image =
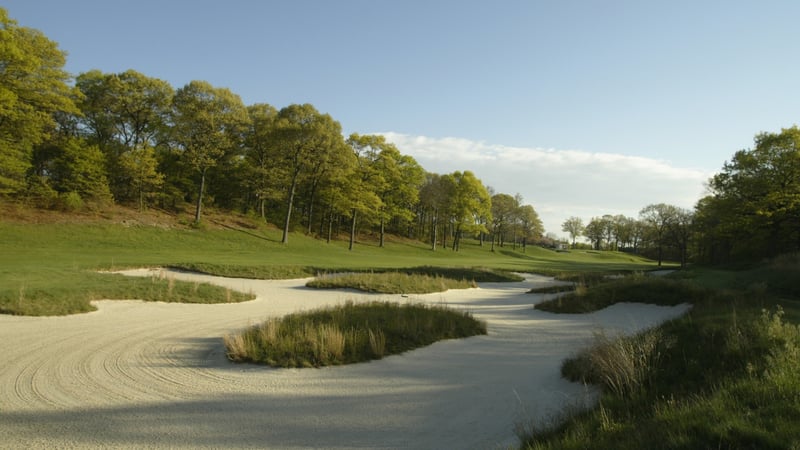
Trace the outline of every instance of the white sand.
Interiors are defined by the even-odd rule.
[[[567,406],[593,402],[594,391],[559,378],[560,362],[588,343],[592,332],[600,328],[633,333],[684,313],[689,306],[667,307],[639,304],[620,304],[588,315],[556,315],[534,310],[531,305],[543,296],[526,294],[529,287],[551,283],[551,279],[532,275],[523,283],[492,283],[473,289],[409,297],[312,290],[303,287],[306,280],[264,281],[222,278],[170,272],[175,278],[210,282],[257,294],[257,300],[240,304],[206,305],[151,303],[136,301],[99,301],[97,312],[63,317],[28,317],[0,316],[0,448],[351,448],[490,449],[516,445],[515,426],[546,420]],[[375,300],[442,302],[454,308],[469,310],[489,324],[489,336],[440,342],[426,348],[368,363],[319,369],[278,369],[227,362],[221,336],[270,316],[351,300]],[[127,273],[152,276],[146,269]]]

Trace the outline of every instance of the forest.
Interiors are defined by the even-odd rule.
[[[432,249],[446,247],[457,251],[462,237],[475,238],[492,246],[536,244],[557,245],[554,233],[546,233],[535,209],[518,195],[492,192],[470,169],[447,174],[430,173],[381,135],[343,134],[341,123],[309,104],[292,104],[279,109],[264,102],[246,106],[233,91],[198,80],[176,88],[164,81],[130,70],[118,74],[93,70],[75,75],[65,72],[66,53],[38,30],[20,26],[0,7],[0,199],[39,208],[69,211],[99,210],[110,204],[178,211],[192,204],[195,226],[201,226],[204,206],[255,216],[283,230],[282,242],[288,244],[290,231],[299,231],[327,240],[348,236],[351,248],[360,232],[376,236],[382,247],[387,232],[428,242]],[[644,207],[637,218],[609,215],[588,220],[573,216],[561,226],[576,247],[635,252],[663,261],[721,263],[756,259],[798,250],[800,243],[800,130],[796,126],[777,133],[758,133],[753,149],[739,150],[708,183],[708,194],[691,210],[657,202]],[[576,241],[584,237],[590,245]]]

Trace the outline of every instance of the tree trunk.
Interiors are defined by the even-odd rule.
[[[298,175],[299,171],[296,170],[292,177],[288,194],[287,206],[287,210],[284,223],[282,239],[282,244],[288,244],[288,235],[290,224],[294,198]]]
[[[384,248],[385,238],[385,220],[382,216],[380,222],[380,233],[379,246],[380,248]]]
[[[434,210],[434,212],[431,217],[431,239],[432,251],[436,250],[437,241],[438,237],[437,235],[438,227],[437,220],[438,210]]]
[[[204,189],[206,170],[208,169],[204,168],[201,171],[201,178],[198,193],[196,205],[195,220],[195,224],[199,224],[201,219],[202,200]]]
[[[355,236],[356,227],[357,211],[354,207],[352,213],[350,239],[349,246],[349,250],[353,251],[352,250],[354,246]]]
[[[311,191],[309,197],[309,201],[307,221],[308,223],[307,230],[307,234],[312,235],[312,222],[314,201],[315,199],[318,182],[316,179],[312,184]]]
[[[333,221],[334,213],[333,206],[331,206],[329,212],[328,224],[327,231],[327,243],[331,243],[333,225]]]

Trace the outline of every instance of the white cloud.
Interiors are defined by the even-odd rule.
[[[666,203],[690,209],[704,195],[706,182],[712,174],[695,169],[674,167],[666,161],[634,156],[573,150],[513,147],[450,137],[436,138],[385,132],[380,133],[397,146],[402,153],[414,157],[427,171],[441,174],[469,170],[498,193],[521,194],[525,202],[534,206],[543,221],[546,231],[562,235],[561,225],[567,217],[576,216],[583,218],[585,222],[596,216],[615,214],[637,217],[642,207],[654,203]]]

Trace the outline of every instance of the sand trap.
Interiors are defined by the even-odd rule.
[[[137,301],[99,301],[96,312],[65,317],[0,317],[0,448],[132,448],[155,447],[186,448],[351,448],[492,449],[517,444],[514,426],[547,419],[568,405],[593,402],[593,390],[559,378],[560,362],[587,344],[592,332],[600,328],[632,332],[683,314],[689,306],[667,307],[639,304],[620,304],[588,315],[556,315],[533,310],[531,304],[544,298],[525,291],[553,282],[549,278],[529,275],[524,283],[486,283],[481,288],[407,297],[305,289],[305,280],[265,281],[223,278],[183,273],[168,273],[178,279],[206,281],[257,294],[257,299],[248,303],[216,305],[148,303]],[[221,336],[267,317],[351,300],[360,301],[376,299],[435,302],[470,311],[489,324],[489,335],[441,342],[425,348],[370,363],[319,369],[277,369],[227,362]],[[153,271],[138,270],[127,274],[153,276]]]

